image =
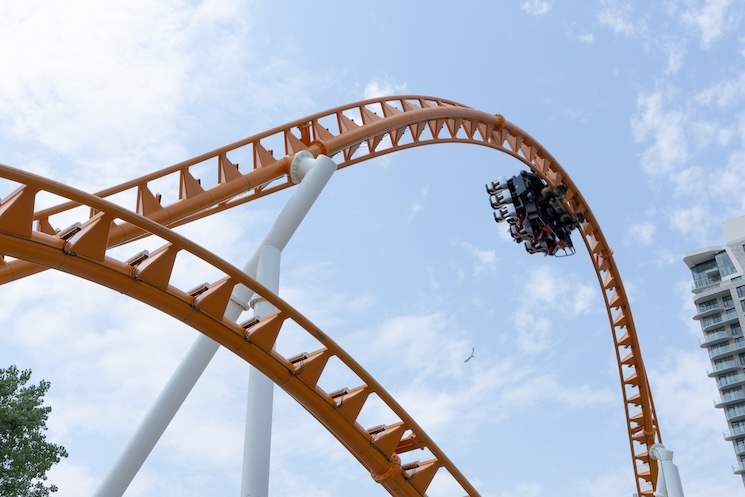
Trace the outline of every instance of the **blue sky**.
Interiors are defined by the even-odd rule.
[[[0,161],[92,192],[167,166],[297,118],[365,98],[391,94],[434,95],[503,116],[533,136],[560,161],[585,196],[614,251],[629,296],[666,446],[674,451],[687,497],[743,494],[731,444],[722,440],[726,420],[711,402],[719,393],[705,371],[710,361],[700,347],[683,252],[724,242],[720,223],[745,213],[741,179],[745,174],[745,8],[735,0],[520,2],[305,2],[173,1],[49,2],[31,0],[0,5]],[[337,172],[283,254],[280,294],[344,347],[403,404],[485,497],[595,496],[630,497],[635,490],[611,335],[597,281],[584,248],[567,260],[528,255],[494,223],[483,183],[519,172],[521,163],[490,150],[465,145],[437,145],[393,154]],[[0,365],[16,364],[51,382],[49,436],[71,453],[51,474],[61,497],[90,494],[196,336],[195,331],[143,305],[73,277],[49,271],[0,288]],[[248,365],[221,350],[125,495],[238,496]],[[276,390],[270,494],[286,496],[385,495],[353,457],[283,392]],[[283,192],[178,230],[241,267],[289,196]],[[174,275],[182,281],[203,282],[185,266]],[[11,187],[0,183],[0,197]]]

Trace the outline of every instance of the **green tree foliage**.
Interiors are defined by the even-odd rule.
[[[45,497],[58,490],[55,485],[45,485],[47,471],[63,457],[68,455],[64,447],[47,442],[44,432],[51,407],[43,406],[43,398],[51,384],[43,380],[37,385],[26,385],[32,375],[30,370],[19,371],[16,366],[11,366],[6,369],[0,369],[0,497]]]

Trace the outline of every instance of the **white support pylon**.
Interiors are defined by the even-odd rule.
[[[244,453],[241,486],[241,496],[268,495],[273,405],[273,382],[251,365],[249,372],[244,440]],[[271,291],[277,293],[279,286],[280,252],[275,246],[267,245],[261,248],[256,279]],[[258,317],[268,315],[277,309],[264,299],[253,300],[254,315]]]
[[[191,347],[147,413],[112,467],[93,493],[92,497],[121,497],[124,493],[161,436],[219,348],[219,344],[204,335],[199,334]],[[249,277],[256,277],[263,247],[268,244],[280,250],[284,248],[304,217],[336,168],[336,164],[328,157],[322,156],[315,160],[309,152],[299,152],[293,161],[293,181],[300,181],[316,162],[321,162],[325,165],[319,169],[321,178],[308,182],[309,188],[300,184],[257,249],[242,269]],[[249,309],[249,302],[252,292],[243,285],[237,285],[233,292],[225,314],[228,319],[236,321],[244,311]],[[266,485],[268,489],[268,466],[269,454],[266,452]],[[271,381],[265,378],[270,383],[268,391],[273,392]],[[268,411],[271,418],[271,403]],[[308,188],[316,191],[307,192]]]
[[[291,176],[293,181],[300,184],[280,214],[276,224],[282,226],[266,236],[261,245],[256,280],[277,294],[279,284],[280,255],[292,235],[336,169],[336,164],[328,157],[321,155],[316,159],[308,152],[300,152],[294,157],[291,168]],[[269,462],[271,450],[271,426],[273,406],[273,382],[251,366],[250,373],[247,406],[241,497],[268,497],[269,475]],[[274,311],[273,306],[262,299],[253,300],[255,316],[261,316]]]
[[[658,475],[654,497],[684,497],[684,495],[679,473],[677,466],[673,462],[673,451],[667,449],[661,444],[654,444],[649,451],[649,456],[658,461]]]

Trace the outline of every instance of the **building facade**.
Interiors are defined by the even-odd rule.
[[[724,433],[724,439],[733,443],[737,463],[733,466],[734,473],[741,476],[745,485],[745,340],[742,329],[745,322],[745,281],[742,276],[745,265],[745,216],[723,223],[726,245],[710,247],[687,253],[682,257],[693,277],[692,291],[696,313],[693,319],[700,322],[703,335],[699,342],[701,347],[707,350],[711,363],[711,368],[707,370],[708,375],[716,381],[720,396],[714,400],[714,406],[723,410],[728,428]]]

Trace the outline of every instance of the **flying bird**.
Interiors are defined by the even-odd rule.
[[[463,362],[467,362],[471,359],[474,358],[474,352],[475,350],[472,346],[472,350],[471,355]]]

